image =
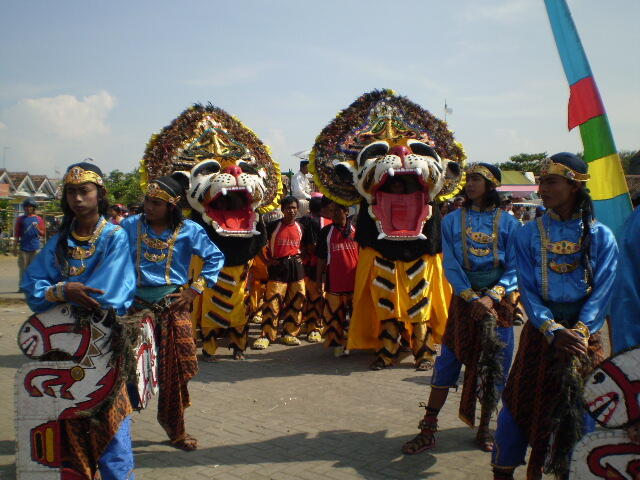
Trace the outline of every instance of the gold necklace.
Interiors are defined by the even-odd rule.
[[[107,223],[107,222],[102,216],[96,225],[92,234],[87,241],[88,248],[84,248],[83,246],[68,247],[68,257],[81,261],[81,265],[77,267],[70,265],[67,260],[67,270],[69,276],[79,276],[87,270],[83,260],[90,258],[95,254],[96,248],[95,244]],[[74,225],[72,225],[72,236],[77,239],[87,238],[76,235],[73,229]]]
[[[142,240],[145,244],[146,246],[159,250],[163,250],[169,247],[169,243],[161,240],[160,239],[156,239],[150,238],[146,232],[142,235]]]
[[[172,252],[173,244],[178,230],[179,232],[179,227],[178,227],[171,238],[167,241],[151,238],[147,232],[142,233],[139,238],[145,246],[144,252],[143,254],[144,258],[151,262],[156,263],[164,261]],[[161,251],[158,253],[149,252],[149,248]],[[163,250],[169,250],[165,253]]]

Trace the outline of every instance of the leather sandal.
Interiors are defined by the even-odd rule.
[[[432,415],[426,415],[419,423],[420,432],[415,437],[404,444],[402,448],[402,453],[409,455],[413,455],[435,448],[436,444],[435,434],[437,431],[437,417]]]

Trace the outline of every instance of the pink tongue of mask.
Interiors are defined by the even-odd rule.
[[[233,210],[216,210],[207,208],[207,214],[223,228],[226,230],[248,230],[250,226],[249,224],[250,218],[245,209]]]
[[[388,234],[403,234],[417,235],[423,221],[428,215],[429,211],[425,203],[425,194],[422,192],[416,192],[409,194],[394,194],[380,191],[376,193],[376,204],[374,207],[374,211],[377,217],[381,220],[384,231]]]
[[[228,210],[222,212],[223,223],[227,229],[232,230],[244,230],[248,229],[246,212],[243,210]]]

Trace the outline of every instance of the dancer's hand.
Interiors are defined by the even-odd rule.
[[[483,296],[473,302],[475,302],[481,303],[487,310],[489,310],[493,309],[494,303],[493,299],[491,297],[487,296]]]
[[[64,293],[67,300],[78,305],[91,310],[100,308],[99,302],[88,295],[91,293],[98,294],[105,294],[103,290],[98,289],[87,286],[80,282],[68,282],[64,284]]]
[[[553,336],[554,334],[553,346],[562,352],[572,355],[586,355],[588,350],[587,347],[587,343],[581,335],[569,329],[561,329],[554,331]]]
[[[180,292],[169,295],[169,297],[178,298],[173,304],[175,308],[182,309],[186,309],[191,307],[195,298],[199,294],[191,288],[185,288]]]
[[[474,321],[481,321],[485,315],[495,315],[495,311],[493,309],[493,301],[489,296],[484,296],[472,302],[471,311],[471,316]]]

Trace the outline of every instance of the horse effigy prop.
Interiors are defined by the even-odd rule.
[[[45,312],[32,315],[21,327],[18,334],[18,346],[31,361],[23,365],[16,374],[17,442],[17,478],[32,480],[74,479],[83,477],[64,461],[72,453],[72,448],[63,440],[63,421],[89,417],[109,407],[115,395],[129,377],[129,371],[135,367],[131,347],[131,330],[120,323],[113,311],[89,311],[67,304],[60,304]],[[144,386],[141,397],[145,399],[143,406],[153,394],[153,362],[148,363],[153,356],[153,330],[138,337],[136,350],[146,352],[140,356],[149,364],[138,376]],[[151,322],[151,318],[143,318],[142,323]]]

